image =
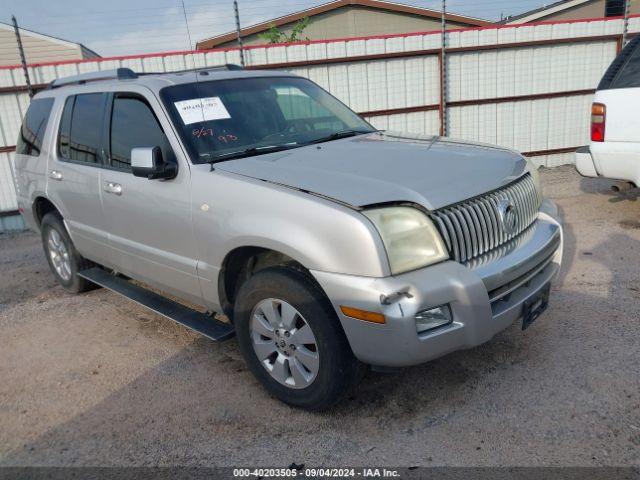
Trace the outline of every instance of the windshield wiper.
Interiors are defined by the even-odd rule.
[[[216,163],[233,159],[243,158],[253,156],[270,153],[286,150],[300,146],[298,143],[291,143],[289,144],[278,145],[260,146],[247,148],[242,150],[224,153],[213,156],[207,163],[212,165]]]
[[[363,134],[372,133],[376,130],[342,130],[320,138],[309,141],[307,144],[313,144],[326,142],[339,139],[350,137]]]

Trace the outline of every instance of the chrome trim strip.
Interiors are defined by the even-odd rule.
[[[554,252],[549,256],[540,264],[535,268],[522,276],[502,286],[497,288],[489,293],[490,304],[498,301],[516,290],[529,281],[548,266],[553,259],[555,252]],[[508,288],[502,292],[501,290],[506,287]]]

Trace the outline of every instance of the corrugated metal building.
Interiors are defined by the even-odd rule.
[[[621,47],[624,22],[620,18],[517,25],[501,25],[448,32],[446,61],[442,63],[441,36],[439,31],[249,47],[244,52],[248,68],[287,70],[311,79],[336,96],[378,128],[430,135],[446,130],[450,137],[496,144],[519,150],[535,162],[549,167],[573,162],[575,149],[589,142],[590,106],[597,83]],[[139,72],[173,71],[240,62],[238,49],[217,49],[120,57],[32,66],[29,70],[33,82],[41,88],[54,78],[92,71],[127,67]],[[0,68],[0,211],[17,208],[14,187],[9,174],[20,122],[29,104],[21,68]],[[640,15],[629,20],[629,35],[640,35]],[[440,75],[440,64],[446,65],[446,75]]]
[[[624,15],[626,5],[625,2],[629,2],[630,14],[640,14],[640,0],[562,0],[527,12],[506,18],[503,23],[510,24],[520,24],[545,21],[560,21],[586,19],[618,17]]]
[[[20,28],[20,34],[27,62],[31,64],[47,62],[77,60],[95,58],[99,58],[99,55],[81,44],[68,41]],[[0,22],[0,66],[20,64],[19,52],[13,26]]]
[[[264,22],[242,29],[243,44],[248,45],[264,44],[265,40],[258,35],[265,32],[272,26],[276,26],[283,34],[289,35],[297,22],[306,17],[310,18],[310,25],[304,30],[302,38],[312,40],[324,40],[336,38],[347,38],[437,30],[441,28],[441,13],[435,10],[379,0],[337,0]],[[199,50],[232,47],[236,46],[236,32],[234,31],[199,41],[195,47]],[[450,13],[447,17],[447,29],[470,27],[489,26],[492,22]]]

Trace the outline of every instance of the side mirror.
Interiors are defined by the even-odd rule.
[[[161,147],[155,146],[156,147],[133,148],[131,151],[131,162],[132,172],[134,176],[143,177],[150,179],[171,179],[176,177],[178,169],[176,163],[166,162],[163,158]]]

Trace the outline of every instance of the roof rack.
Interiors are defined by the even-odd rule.
[[[183,73],[193,72],[206,76],[208,71],[223,70],[235,71],[244,69],[243,67],[235,64],[224,64],[224,65],[175,71],[161,72],[151,72],[137,73],[129,68],[120,68],[109,70],[98,71],[85,73],[73,76],[59,78],[52,81],[47,88],[52,89],[70,85],[78,85],[96,81],[107,80],[126,80],[135,79],[142,75],[157,75]]]
[[[138,78],[138,74],[129,68],[118,68],[116,69],[92,72],[56,79],[49,84],[48,88],[51,89],[69,85],[73,85],[84,84],[90,82],[104,80],[116,80],[133,79]]]
[[[190,69],[180,70],[161,72],[146,72],[138,73],[139,76],[156,75],[184,74],[185,73],[198,73],[202,75],[207,75],[209,71],[217,71],[221,70],[236,71],[244,70],[244,67],[236,64],[225,64],[221,65],[207,67],[201,67]]]

